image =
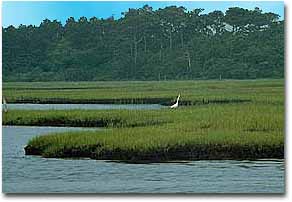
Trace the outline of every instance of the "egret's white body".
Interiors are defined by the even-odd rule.
[[[171,108],[174,109],[172,108],[177,108],[178,106],[179,99],[180,97],[180,93],[177,98],[176,103],[169,107]]]
[[[6,99],[3,97],[3,108],[4,112],[7,112],[8,110]]]

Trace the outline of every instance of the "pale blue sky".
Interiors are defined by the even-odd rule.
[[[265,12],[271,12],[279,14],[283,20],[284,16],[284,3],[277,1],[273,2],[269,1],[265,2],[261,1],[257,2],[251,1],[213,1],[172,1],[150,2],[152,1],[122,2],[70,2],[66,1],[60,2],[44,2],[46,1],[38,2],[7,2],[2,2],[2,26],[6,27],[10,25],[18,26],[21,24],[30,25],[28,24],[38,25],[46,18],[52,20],[56,19],[60,21],[64,24],[67,19],[72,16],[77,19],[83,16],[87,17],[88,19],[94,16],[101,18],[106,18],[112,15],[116,18],[121,17],[121,12],[126,11],[130,8],[139,8],[146,4],[152,6],[155,10],[159,8],[163,8],[170,5],[183,6],[190,10],[197,8],[204,8],[206,13],[216,10],[224,11],[230,7],[241,7],[251,9],[258,7]]]

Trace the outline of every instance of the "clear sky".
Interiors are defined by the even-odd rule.
[[[190,10],[197,8],[203,8],[205,9],[204,13],[208,13],[215,10],[219,10],[224,11],[230,7],[241,7],[251,9],[258,7],[265,12],[272,12],[280,15],[282,20],[284,17],[284,3],[280,1],[266,1],[268,2],[260,1],[256,2],[252,1],[183,1],[161,1],[157,2],[149,1],[142,1],[132,2],[128,1],[122,2],[73,2],[67,1],[57,2],[12,2],[4,1],[2,4],[2,26],[6,27],[10,25],[18,26],[21,24],[30,25],[28,24],[39,25],[45,18],[52,20],[56,19],[64,24],[69,17],[73,16],[76,20],[82,16],[88,17],[88,19],[94,16],[101,18],[106,18],[113,15],[117,18],[121,17],[121,12],[127,11],[130,8],[139,8],[146,4],[152,6],[155,10],[159,8],[163,8],[170,5],[183,6]]]

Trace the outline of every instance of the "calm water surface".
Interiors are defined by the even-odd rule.
[[[33,156],[25,156],[23,149],[29,139],[37,135],[43,135],[52,132],[59,132],[69,130],[86,130],[75,128],[39,127],[14,127],[6,126],[2,128],[3,140],[3,192],[8,193],[22,193],[26,192],[33,193],[38,192],[97,193],[162,193],[284,193],[284,160],[237,161],[233,160],[215,161],[194,161],[178,163],[133,164],[129,164],[85,159],[73,160],[53,159],[49,159]]]
[[[58,110],[79,109],[101,109],[127,109],[131,110],[160,109],[164,108],[166,107],[158,104],[7,104],[8,109],[15,109],[36,110]]]

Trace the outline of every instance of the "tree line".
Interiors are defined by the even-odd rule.
[[[229,8],[225,13],[219,10],[204,14],[201,8],[188,11],[183,7],[171,6],[155,10],[146,5],[138,9],[130,9],[122,14],[122,18],[116,19],[112,17],[105,19],[93,17],[89,19],[82,17],[77,20],[70,17],[63,26],[60,21],[44,19],[39,26],[28,25],[12,26],[2,28],[3,64],[3,81],[84,81],[107,80],[168,80],[173,79],[177,80],[188,79],[246,79],[269,78],[284,78],[284,20],[279,20],[279,15],[272,13],[265,13],[258,8],[252,10],[236,7]]]

